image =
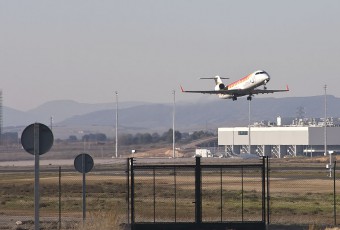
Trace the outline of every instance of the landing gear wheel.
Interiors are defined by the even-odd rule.
[[[252,100],[252,96],[249,96],[248,95],[247,100],[251,101]]]

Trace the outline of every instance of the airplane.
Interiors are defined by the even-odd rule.
[[[224,99],[232,99],[234,102],[239,97],[248,95],[247,100],[252,100],[253,95],[261,94],[265,94],[279,92],[283,92],[290,91],[287,84],[286,89],[276,90],[271,90],[267,89],[266,84],[270,81],[270,77],[268,73],[262,70],[258,70],[226,86],[222,81],[222,79],[230,79],[228,78],[224,78],[217,76],[209,78],[199,78],[202,79],[211,79],[215,80],[215,90],[208,90],[192,91],[184,90],[181,85],[181,91],[187,93],[217,94],[219,98]],[[263,89],[259,89],[256,87],[262,86],[263,84]]]

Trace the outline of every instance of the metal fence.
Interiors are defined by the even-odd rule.
[[[59,167],[52,165],[40,166],[40,229],[83,229],[83,224],[89,229],[95,229],[99,223],[98,229],[118,229],[117,225],[128,222],[127,217],[127,186],[126,159],[121,160],[111,160],[112,164],[107,164],[95,165],[92,171],[86,175],[86,223],[83,219],[82,186],[82,174],[76,171],[72,165]],[[34,229],[34,166],[16,167],[7,166],[0,169],[0,229],[25,229]]]
[[[177,159],[175,166],[164,166],[164,162],[168,165],[167,160],[160,160],[155,167],[142,168],[141,160],[137,159],[134,172],[134,189],[133,193],[128,193],[132,188],[132,181],[129,173],[127,159],[118,160],[114,159],[100,165],[95,157],[95,165],[92,171],[86,175],[86,206],[87,212],[85,226],[89,229],[118,229],[118,225],[122,223],[130,223],[134,211],[134,222],[145,223],[195,223],[198,219],[203,223],[248,222],[264,222],[269,223],[269,227],[276,225],[309,225],[313,224],[333,226],[338,224],[340,216],[339,206],[340,174],[337,166],[333,168],[332,177],[329,177],[329,170],[325,167],[327,162],[304,159],[269,159],[269,178],[264,188],[262,182],[263,173],[262,168],[248,168],[240,165],[261,164],[263,160],[238,162],[228,159],[202,159],[200,191],[200,197],[196,198],[197,190],[194,159]],[[72,165],[62,166],[59,173],[59,165],[41,166],[40,179],[40,227],[46,229],[82,229],[83,225],[82,206],[82,175],[76,171]],[[31,229],[34,224],[34,166],[21,167],[9,166],[1,166],[0,171],[0,229],[12,229],[16,226],[21,226],[21,229]],[[197,213],[197,198],[201,203],[201,212]],[[134,204],[133,210],[129,204],[133,194]],[[263,190],[266,196],[263,204]],[[101,227],[95,227],[100,221]],[[182,162],[188,162],[181,166]]]
[[[337,225],[337,218],[339,221],[339,215],[336,211],[339,206],[339,197],[337,193],[340,191],[339,171],[336,168],[336,162],[334,165],[335,167],[331,169],[332,174],[330,178],[330,170],[326,168],[326,162],[310,162],[302,163],[295,159],[285,161],[274,159],[270,161],[270,219],[270,224],[303,225],[309,224],[322,225]],[[308,159],[303,160],[308,162]]]
[[[265,227],[266,211],[265,160],[257,164],[241,164],[237,165],[223,164],[201,164],[201,158],[197,157],[194,165],[189,164],[183,165],[135,165],[131,159],[131,222],[133,229],[162,229],[166,226],[172,225],[172,229],[184,228],[182,223],[191,224],[191,228],[209,229],[213,226],[214,229],[224,229],[227,227],[233,227],[242,228],[250,224],[254,227]]]

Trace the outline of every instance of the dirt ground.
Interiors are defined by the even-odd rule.
[[[330,181],[326,178],[299,178],[299,176],[290,176],[288,181],[285,173],[282,177],[273,175],[270,182],[270,191],[274,194],[276,193],[285,198],[295,194],[323,194],[332,192],[332,188],[329,187]],[[103,150],[96,145],[94,157],[96,164],[108,165],[120,163],[125,165],[126,157],[133,157],[142,159],[163,158],[172,158],[173,154],[171,147],[144,149],[140,148],[135,154],[127,154],[124,158],[116,159],[109,157],[113,153],[108,150]],[[6,216],[0,209],[0,229],[17,229],[15,230],[31,229],[34,224],[32,217],[15,215]],[[296,157],[280,159],[272,159],[271,161],[280,167],[288,165],[293,168],[302,164],[306,167],[317,165],[325,165],[329,163],[329,157],[321,157]],[[0,162],[0,171],[7,173],[14,169],[27,166],[32,167],[34,164],[33,155],[24,156],[26,160],[6,160],[3,157]],[[278,230],[285,229],[299,230],[302,229],[314,230],[319,229],[330,229],[335,230],[339,228],[327,228],[327,226],[313,225],[279,225],[271,224],[268,229]],[[52,157],[42,157],[40,162],[42,166],[62,165],[71,168],[74,163],[74,158],[68,156],[68,159],[55,159]],[[42,219],[43,222],[41,226],[45,226],[44,229],[58,229],[58,224],[54,217],[54,220],[48,219]],[[194,162],[193,158],[183,158],[188,152],[175,151],[176,157],[183,159],[183,162]],[[203,159],[207,162],[229,162],[236,163],[243,160],[229,159]],[[233,189],[231,182],[237,180],[230,175],[224,182],[229,184],[229,189]],[[74,229],[71,222],[66,222],[63,224],[68,227],[63,229]],[[340,156],[336,156],[332,159],[339,162]],[[98,178],[98,182],[105,182],[105,178]],[[56,155],[60,149],[56,147],[54,154]],[[5,181],[6,174],[4,174],[3,181]],[[254,162],[259,160],[254,160],[249,162]],[[71,154],[75,155],[75,151]]]

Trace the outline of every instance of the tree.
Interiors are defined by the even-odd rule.
[[[169,129],[167,132],[163,133],[162,137],[160,138],[163,140],[169,143],[173,142],[173,129]],[[176,142],[180,140],[181,140],[182,135],[181,134],[179,131],[175,131],[175,140]]]
[[[195,131],[194,133],[190,135],[191,139],[194,140],[195,140],[205,137],[213,136],[213,134],[208,132],[200,131]]]
[[[143,144],[147,144],[152,143],[152,137],[150,133],[144,133],[143,135],[142,133],[141,139],[141,143]]]
[[[76,136],[74,135],[70,135],[68,139],[68,141],[72,142],[76,142],[78,140]]]
[[[182,135],[179,131],[175,131],[175,140],[176,142],[181,140],[182,139]]]
[[[107,141],[107,136],[105,134],[101,133],[96,133],[98,134],[87,134],[82,137],[82,141],[96,141],[94,142],[101,141]]]
[[[101,133],[97,133],[96,135],[95,133],[95,137],[96,141],[103,141],[101,142],[107,141],[107,137],[106,134]]]
[[[150,136],[152,136],[152,143],[156,143],[160,141],[161,138],[159,134],[158,133],[154,133]]]
[[[132,134],[122,134],[124,135],[120,135],[118,139],[119,139],[119,143],[123,145],[129,145],[133,144],[133,138],[134,138]]]

